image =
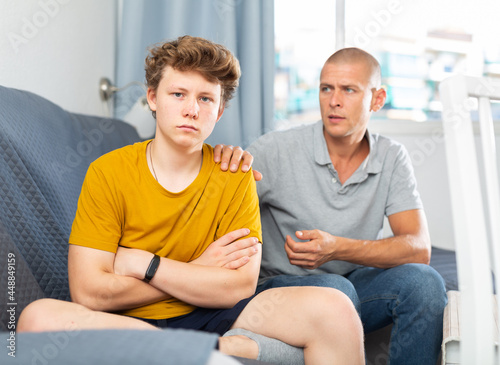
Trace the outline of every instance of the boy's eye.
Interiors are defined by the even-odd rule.
[[[175,96],[176,97],[182,97],[182,93],[177,92],[172,94]]]
[[[201,97],[201,99],[200,97],[201,101],[205,102],[209,102],[212,100],[208,97]]]

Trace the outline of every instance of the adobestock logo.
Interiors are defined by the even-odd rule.
[[[16,54],[17,54],[21,45],[27,44],[29,40],[33,39],[39,33],[40,29],[44,28],[49,24],[50,20],[54,18],[59,14],[61,5],[67,4],[71,0],[40,0],[38,3],[40,9],[34,13],[31,17],[23,17],[21,20],[22,24],[19,33],[9,32],[7,36]]]
[[[367,22],[363,28],[357,27],[355,28],[354,43],[357,48],[362,48],[368,45],[372,39],[378,36],[390,23],[394,15],[401,13],[402,9],[400,0],[394,0],[389,2],[386,9],[378,10],[380,11],[371,12],[372,19]]]
[[[236,7],[239,6],[242,1],[243,0],[218,0],[213,3],[213,5],[220,19],[221,20],[225,20],[227,15],[227,13],[234,12]]]

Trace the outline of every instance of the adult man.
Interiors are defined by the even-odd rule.
[[[380,66],[373,56],[357,48],[346,48],[335,53],[326,61],[320,76],[320,105],[322,122],[286,131],[265,134],[247,149],[255,157],[254,168],[263,173],[264,179],[257,183],[263,228],[263,255],[259,291],[274,287],[310,285],[328,286],[340,289],[349,295],[360,311],[366,333],[393,323],[390,348],[390,364],[436,364],[442,336],[442,313],[447,301],[443,279],[429,266],[431,245],[422,204],[418,194],[411,164],[406,150],[398,143],[367,131],[370,115],[383,107],[387,94],[381,86]],[[394,237],[382,238],[383,216],[387,216]]]
[[[73,303],[45,299],[30,304],[23,312],[18,324],[18,331],[35,331],[94,328],[130,328],[152,330],[162,327],[195,329],[223,334],[230,329],[249,330],[304,349],[304,361],[310,364],[363,364],[361,324],[352,304],[344,294],[331,288],[279,288],[254,295],[261,261],[259,211],[254,179],[251,174],[240,172],[233,174],[222,172],[213,159],[213,149],[203,141],[210,135],[237,87],[240,73],[238,61],[225,47],[200,38],[186,36],[152,48],[146,62],[147,96],[149,105],[157,121],[155,138],[110,152],[92,163],[85,178],[69,240],[68,272]],[[254,342],[242,336],[220,337],[220,350],[227,354],[256,358],[260,350]],[[336,307],[336,312],[321,314],[330,306]]]

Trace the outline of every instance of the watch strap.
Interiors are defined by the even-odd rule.
[[[150,263],[146,271],[144,281],[147,283],[149,283],[157,272],[160,262],[160,256],[159,256],[155,254]]]

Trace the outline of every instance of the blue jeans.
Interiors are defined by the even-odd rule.
[[[389,364],[394,365],[402,364],[407,365],[435,365],[439,356],[442,339],[443,313],[447,300],[444,280],[431,266],[420,264],[406,264],[389,269],[381,269],[366,267],[358,268],[344,277],[336,274],[327,274],[303,276],[294,276],[282,275],[270,279],[257,287],[259,292],[273,287],[296,286],[316,286],[331,287],[340,290],[350,297],[359,313],[366,333],[382,328],[389,324],[393,323],[389,348]]]

